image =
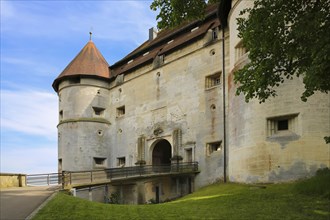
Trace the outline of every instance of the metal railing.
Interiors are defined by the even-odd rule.
[[[36,174],[26,175],[26,185],[29,186],[40,186],[53,185],[57,185],[61,183],[62,175],[61,173],[50,173],[48,174]]]
[[[105,169],[99,170],[77,171],[63,171],[62,176],[62,181],[63,187],[73,185],[95,184],[130,178],[136,178],[152,176],[172,174],[194,173],[198,172],[198,162],[189,162],[187,163],[180,163],[165,165],[148,165],[128,167],[116,168]]]

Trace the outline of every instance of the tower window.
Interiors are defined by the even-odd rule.
[[[125,115],[125,106],[120,106],[122,107],[118,107],[117,110],[117,117],[120,117]]]
[[[106,158],[96,157],[92,158],[94,159],[94,166],[97,167],[105,167],[106,163]]]
[[[63,120],[63,111],[62,109],[59,113],[59,119],[62,120]]]
[[[94,111],[94,115],[98,116],[102,116],[104,113],[105,108],[104,110],[104,108],[96,107],[92,107]]]
[[[73,78],[69,79],[69,84],[79,84],[80,82],[80,78],[76,77],[77,78]]]
[[[235,60],[237,61],[241,58],[246,54],[248,53],[248,51],[245,46],[244,46],[242,41],[240,41],[235,47]]]

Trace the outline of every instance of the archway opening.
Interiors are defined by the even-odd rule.
[[[154,147],[152,154],[152,164],[155,165],[167,164],[171,164],[171,160],[170,160],[172,156],[171,147],[171,145],[167,140],[163,139],[159,141],[158,141]]]

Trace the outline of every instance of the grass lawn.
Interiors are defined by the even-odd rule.
[[[260,219],[264,220],[269,219],[318,219],[330,220],[330,200],[329,195],[310,195],[297,191],[296,183],[267,185],[266,189],[247,185],[229,183],[227,184],[219,183],[201,189],[194,193],[172,202],[160,204],[146,205],[125,205],[103,204],[89,201],[67,195],[64,193],[59,193],[37,214],[33,220],[46,219],[89,219],[87,220],[101,219],[186,219]],[[326,186],[328,190],[330,186]]]

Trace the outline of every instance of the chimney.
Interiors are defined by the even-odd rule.
[[[157,36],[157,30],[153,27],[149,29],[149,41],[150,41],[154,40]]]

